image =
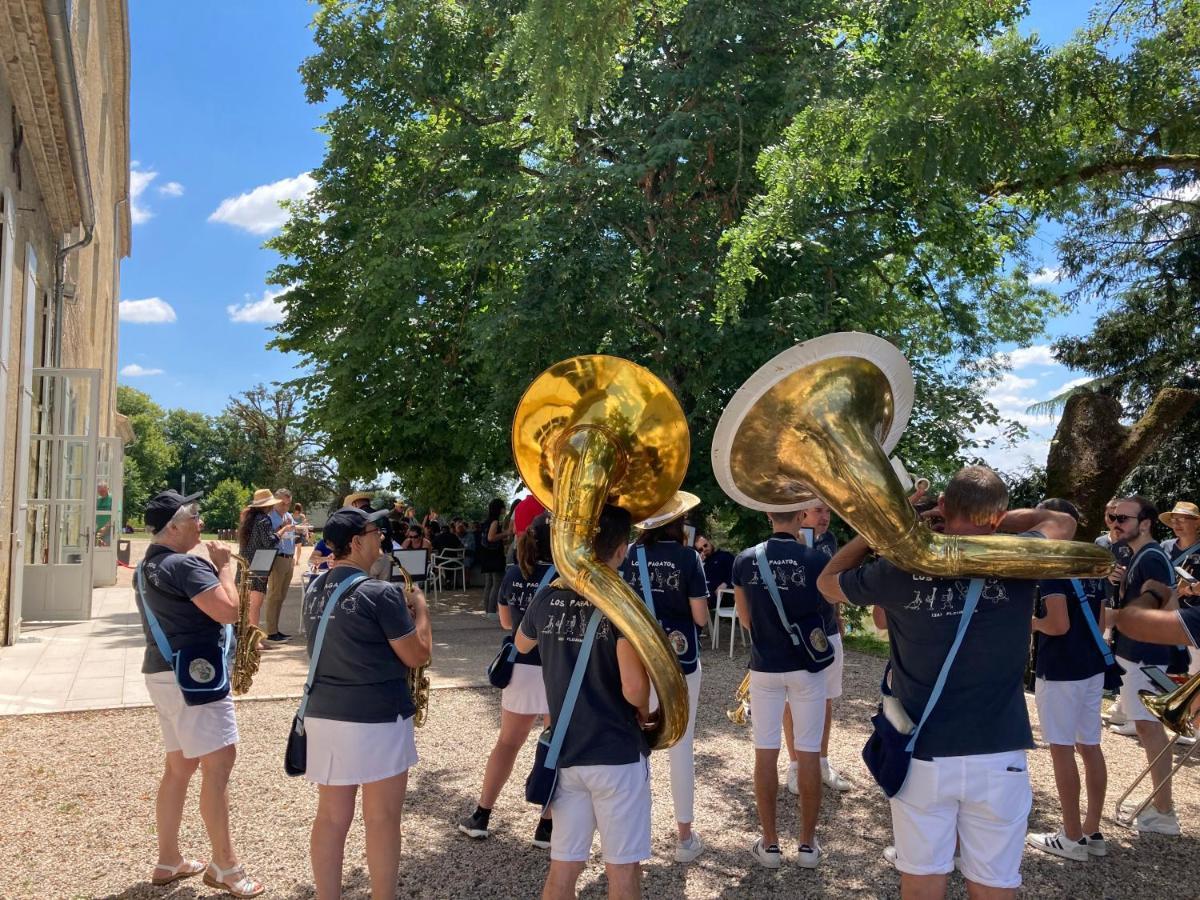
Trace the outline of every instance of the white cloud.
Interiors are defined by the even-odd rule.
[[[1062,280],[1062,270],[1057,268],[1047,268],[1043,267],[1028,277],[1030,284],[1039,286],[1057,283]]]
[[[209,222],[221,222],[232,225],[254,234],[267,234],[280,228],[287,220],[287,214],[280,206],[281,201],[305,198],[316,186],[315,180],[306,172],[292,178],[286,178],[266,185],[262,185],[236,197],[224,199],[209,217]]]
[[[1153,199],[1148,205],[1152,207],[1156,207],[1168,203],[1194,203],[1200,200],[1200,178],[1177,189],[1168,190]]]
[[[261,298],[257,300],[248,300],[245,304],[227,306],[226,310],[232,322],[239,323],[276,324],[282,321],[284,315],[282,306],[277,299],[291,289],[291,286],[282,288],[265,290]]]
[[[1094,376],[1084,376],[1070,380],[1063,384],[1056,392],[1060,394],[1072,389],[1089,383],[1096,379]]]
[[[124,366],[120,371],[120,375],[126,377],[140,377],[160,375],[164,373],[162,369],[154,368],[145,368],[135,363]]]
[[[156,171],[138,170],[136,161],[130,173],[130,212],[132,224],[141,224],[152,218],[153,214],[150,210],[139,202],[144,192],[158,175]]]
[[[172,323],[176,321],[176,313],[169,303],[157,297],[135,300],[122,300],[119,304],[119,321],[124,322],[143,324],[159,324]]]
[[[1031,367],[1038,366],[1050,367],[1058,365],[1049,345],[1036,345],[1026,348],[1021,348],[1005,353],[996,354],[997,360],[1006,357],[1013,370],[1020,370]]]
[[[180,183],[176,181],[170,181],[160,186],[157,190],[162,195],[174,197],[182,196],[184,192],[184,186]]]

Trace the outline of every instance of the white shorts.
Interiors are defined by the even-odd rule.
[[[834,662],[820,673],[826,677],[826,699],[833,700],[841,697],[843,692],[842,681],[843,683],[844,652],[843,641],[839,632],[827,636],[830,643],[834,650]]]
[[[1141,664],[1132,662],[1117,655],[1116,660],[1124,670],[1119,697],[1122,709],[1128,721],[1141,721],[1156,722],[1160,721],[1147,710],[1137,691],[1144,690],[1154,693],[1159,693],[1159,689],[1141,670]]]
[[[551,806],[554,825],[552,833],[550,854],[552,861],[581,862],[589,860],[594,832],[599,831],[602,855],[605,863],[616,865],[638,862],[651,858],[651,798],[648,760],[644,757],[637,762],[624,765],[571,766],[560,770]]]
[[[395,722],[367,723],[350,722],[307,716],[304,721],[307,738],[307,757],[306,778],[313,783],[331,786],[358,785],[372,783],[404,773],[418,762],[412,718],[397,718]]]
[[[180,751],[188,759],[197,758],[238,743],[239,737],[232,697],[197,706],[187,706],[173,671],[145,674],[145,680],[149,696],[158,714],[166,752]]]
[[[510,683],[501,692],[501,708],[512,713],[527,715],[548,715],[549,711],[541,667],[537,665],[515,663]]]
[[[791,708],[795,750],[802,752],[819,752],[824,726],[826,691],[825,671],[811,672],[801,670],[782,673],[750,671],[751,722],[755,749],[779,749],[781,745],[781,732],[785,702]]]
[[[993,754],[936,758],[931,761],[913,759],[904,786],[890,801],[897,857],[896,866],[901,872],[914,875],[947,874],[954,869],[956,836],[962,859],[961,871],[966,878],[986,887],[1014,889],[1021,885],[1020,868],[1032,795],[1024,750]]]
[[[1100,745],[1102,732],[1101,703],[1103,694],[1104,672],[1085,679],[1068,681],[1053,681],[1038,677],[1035,686],[1035,699],[1042,735],[1048,743],[1061,746],[1086,745]]]

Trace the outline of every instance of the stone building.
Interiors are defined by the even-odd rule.
[[[115,581],[123,446],[132,436],[128,422],[116,412],[116,374],[120,260],[130,255],[129,160],[129,40],[127,0],[2,0],[0,10],[0,421],[0,644],[16,641],[22,621],[89,618],[92,586]]]

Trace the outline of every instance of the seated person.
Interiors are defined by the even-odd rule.
[[[708,604],[710,611],[716,609],[717,590],[731,586],[734,555],[727,551],[717,549],[714,543],[704,535],[697,535],[694,546],[701,558],[708,589]]]
[[[309,565],[310,571],[326,571],[329,567],[329,562],[332,558],[332,551],[323,538],[315,544],[309,558]]]
[[[463,549],[462,542],[451,528],[441,528],[438,522],[430,522],[428,527],[431,534],[431,541],[434,552],[439,554],[445,550],[456,550]]]

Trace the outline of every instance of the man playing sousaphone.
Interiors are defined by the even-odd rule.
[[[1025,756],[1034,743],[1022,688],[1037,581],[1011,578],[944,578],[908,573],[883,557],[866,563],[870,547],[858,536],[835,555],[818,579],[818,587],[830,602],[882,607],[886,613],[890,645],[891,689],[913,724],[921,720],[947,657],[958,647],[941,693],[918,736],[906,780],[890,801],[903,898],[935,898],[945,896],[948,873],[954,869],[956,838],[971,897],[1015,897],[1032,795]],[[983,466],[969,466],[953,476],[939,502],[947,535],[990,535],[997,531],[1068,540],[1076,525],[1068,514],[1046,509],[1007,511],[1008,490],[995,472]],[[960,623],[969,608],[974,609],[959,637]]]
[[[669,749],[671,787],[678,839],[675,855],[676,862],[692,862],[702,853],[703,843],[692,827],[694,816],[694,733],[701,678],[701,669],[698,653],[700,627],[708,623],[707,588],[702,563],[696,550],[686,545],[684,518],[701,501],[694,495],[680,490],[664,508],[636,525],[640,533],[635,543],[629,549],[621,571],[626,582],[643,598],[668,637],[685,677],[689,701],[688,726],[683,738]],[[651,708],[657,708],[657,696],[651,695]]]

